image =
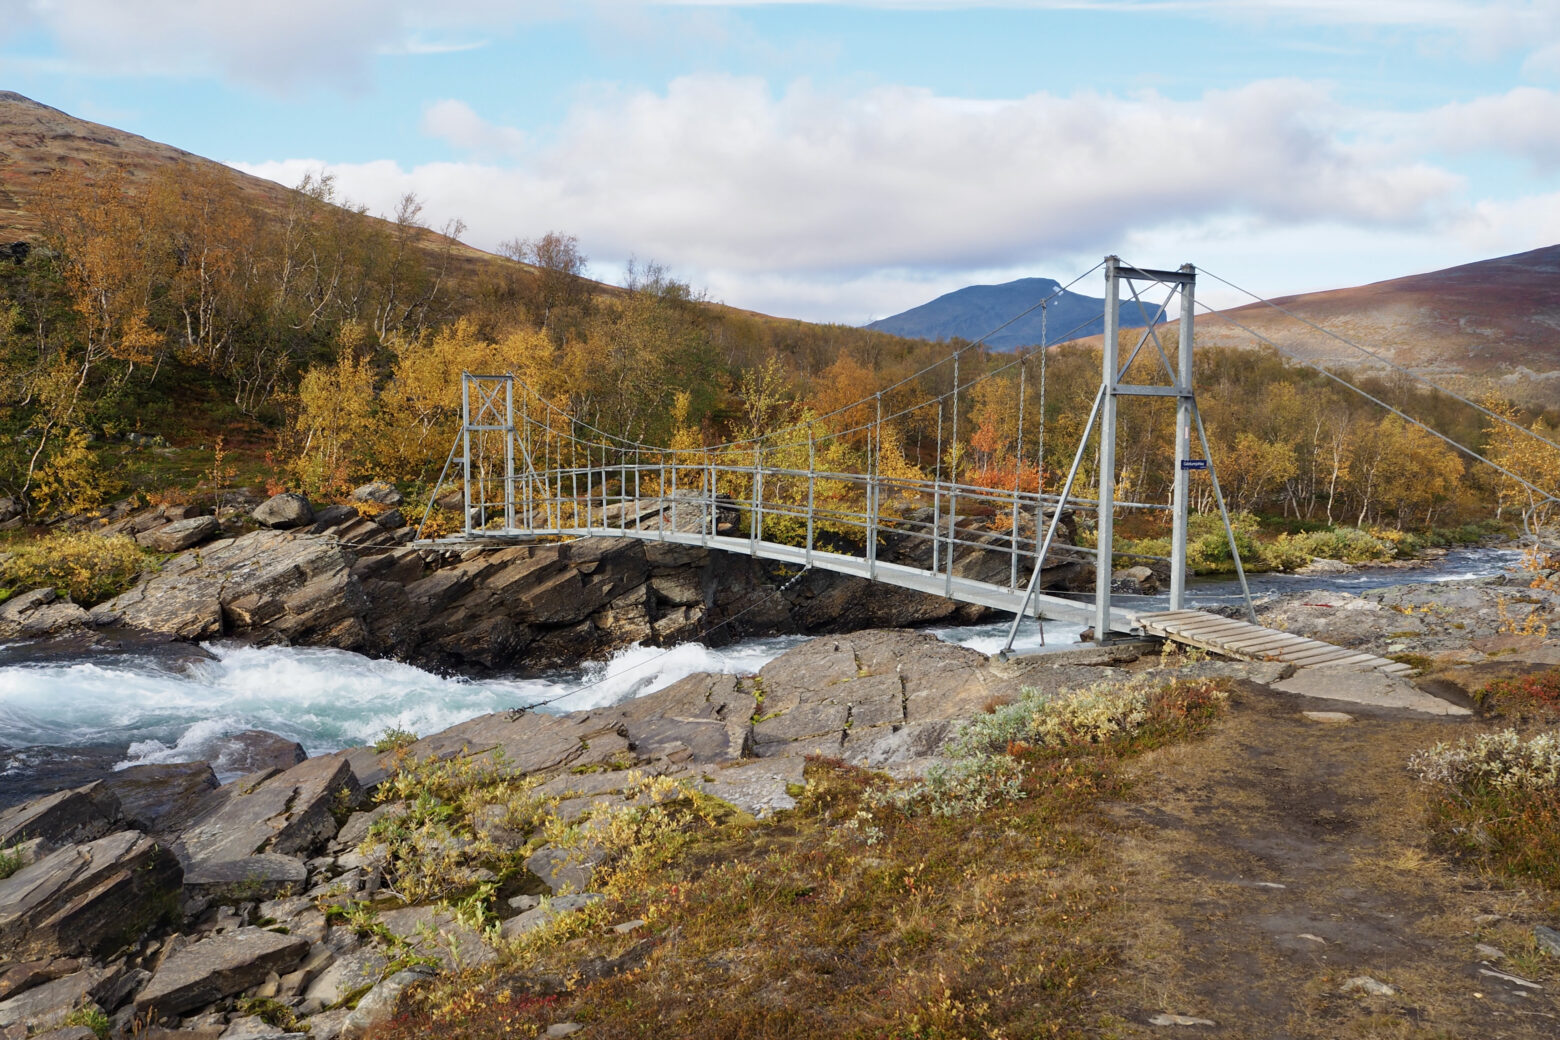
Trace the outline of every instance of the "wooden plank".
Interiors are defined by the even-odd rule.
[[[1243,622],[1224,620],[1211,620],[1204,622],[1197,622],[1167,626],[1167,630],[1174,634],[1195,635],[1206,639],[1220,634],[1234,635],[1238,633],[1242,634],[1254,631],[1256,627]]]
[[[1241,641],[1237,648],[1243,653],[1254,653],[1271,654],[1303,647],[1308,642],[1300,637],[1287,634],[1279,634],[1274,636],[1266,637],[1259,642]]]
[[[1340,649],[1323,643],[1320,647],[1315,646],[1281,655],[1280,659],[1299,666],[1305,666],[1336,654]]]
[[[1178,610],[1143,614],[1139,616],[1140,622],[1148,622],[1157,624],[1189,618],[1214,616],[1202,611],[1188,610]]]
[[[1355,659],[1360,656],[1339,648],[1332,649],[1309,658],[1302,662],[1298,661],[1293,662],[1299,667],[1313,667],[1338,665]]]
[[[1297,638],[1290,634],[1265,630],[1248,638],[1233,640],[1228,643],[1231,649],[1243,652],[1260,653],[1269,648],[1278,647],[1292,643]]]
[[[1244,630],[1248,631],[1259,627],[1242,620],[1225,618],[1217,616],[1207,616],[1207,617],[1177,621],[1166,627],[1186,631],[1232,630]]]
[[[1373,655],[1361,653],[1354,653],[1340,661],[1330,662],[1328,664],[1344,664],[1355,665],[1366,670],[1378,670],[1381,659]]]

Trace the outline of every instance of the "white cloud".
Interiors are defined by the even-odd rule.
[[[482,155],[491,154],[521,156],[526,144],[526,135],[518,129],[496,126],[483,119],[465,103],[457,100],[445,99],[429,105],[424,111],[421,123],[423,133],[446,142],[459,149]]]
[[[360,87],[366,80],[369,64],[376,55],[438,53],[481,46],[465,34],[499,30],[528,21],[578,15],[564,0],[441,0],[435,5],[416,0],[96,0],[19,0],[21,13],[6,15],[24,28],[41,29],[53,37],[66,58],[92,74],[213,77],[284,91],[323,82]]]
[[[1421,132],[1443,150],[1462,153],[1502,152],[1524,158],[1540,169],[1550,170],[1560,164],[1560,93],[1524,86],[1502,95],[1478,98],[1469,102],[1450,104],[1426,113],[1421,119],[1411,120]]]
[[[409,189],[423,197],[433,224],[460,215],[479,247],[556,228],[579,236],[585,252],[607,266],[632,254],[661,260],[728,302],[789,313],[864,320],[920,301],[902,298],[952,277],[1100,255],[1157,229],[1201,229],[1237,225],[1254,240],[1286,230],[1329,227],[1411,238],[1445,230],[1468,216],[1460,177],[1416,159],[1398,155],[1358,116],[1338,107],[1324,90],[1295,80],[1268,81],[1182,103],[1151,94],[1122,97],[1088,94],[977,102],[892,86],[836,97],[799,82],[777,96],[758,79],[700,75],[676,80],[663,92],[605,92],[580,105],[541,142],[484,120],[462,101],[447,99],[427,109],[424,130],[469,152],[472,159],[405,168],[391,161],[331,167],[344,193],[384,213]],[[321,163],[296,161],[241,168],[291,184]],[[1199,260],[1190,250],[1174,249],[1170,258],[1140,254],[1142,263]]]

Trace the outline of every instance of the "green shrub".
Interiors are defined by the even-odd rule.
[[[110,1020],[102,1009],[94,1005],[89,1005],[72,1010],[63,1020],[63,1026],[84,1026],[91,1030],[100,1040],[107,1040],[111,1027]]]
[[[1109,745],[1118,753],[1189,733],[1218,714],[1226,697],[1222,684],[1210,681],[1165,680],[1143,674],[1121,683],[1102,682],[1052,696],[1028,689],[1017,701],[965,721],[948,744],[949,766],[928,770],[926,782],[898,796],[902,804],[923,801],[934,814],[946,816],[981,810],[1022,796],[1023,773],[1017,760],[1038,749],[1068,749]]]
[[[116,596],[130,587],[152,558],[126,535],[102,536],[85,532],[62,532],[15,547],[0,572],[6,582],[15,589],[55,588],[67,594],[79,605],[91,606]]]
[[[96,510],[121,483],[103,469],[97,457],[92,451],[86,434],[79,430],[70,430],[38,470],[33,496],[43,514],[56,513],[68,515]]]
[[[373,745],[373,750],[379,754],[401,750],[410,746],[418,740],[418,735],[413,731],[398,727],[390,726],[385,729],[378,740]]]
[[[1560,888],[1560,733],[1546,732],[1525,740],[1509,729],[1451,743],[1442,743],[1409,757],[1409,767],[1419,778],[1439,788],[1430,805],[1430,828],[1444,846],[1500,876],[1539,882],[1553,889]]]
[[[17,872],[23,866],[21,853],[13,843],[10,847],[0,848],[0,880],[4,880]]]

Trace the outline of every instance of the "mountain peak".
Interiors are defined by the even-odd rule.
[[[1053,278],[1029,277],[994,285],[972,285],[946,294],[910,310],[871,323],[866,327],[897,335],[932,340],[983,340],[992,349],[1011,350],[1043,343],[1051,344],[1103,333],[1104,300],[1067,291]],[[1124,303],[1118,313],[1121,328],[1142,327],[1146,323],[1135,307],[1129,310]],[[1050,298],[1043,309],[1039,303]]]

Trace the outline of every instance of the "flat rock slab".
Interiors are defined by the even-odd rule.
[[[50,846],[91,841],[107,833],[121,817],[120,801],[110,787],[100,782],[29,801],[0,812],[0,849],[34,838],[42,838]]]
[[[498,753],[498,762],[504,771],[515,775],[608,763],[628,753],[628,743],[620,720],[592,712],[558,716],[528,712],[517,716],[507,712],[484,715],[418,741],[405,750],[410,759],[440,758]]]
[[[1305,711],[1300,714],[1309,721],[1325,724],[1346,724],[1355,721],[1355,716],[1343,712],[1321,711]]]
[[[0,1030],[18,1026],[33,1032],[39,1032],[62,1024],[68,1013],[111,987],[118,973],[104,968],[90,968],[33,988],[20,995],[0,1003]]]
[[[804,785],[805,760],[801,757],[782,757],[703,773],[697,783],[703,793],[727,802],[757,818],[762,818],[795,807],[796,801],[790,790]]]
[[[88,843],[68,845],[0,881],[0,956],[15,959],[102,952],[140,938],[149,928],[175,911],[182,875],[180,865],[162,844],[136,831],[120,831]]]
[[[385,952],[376,947],[366,947],[349,952],[331,962],[308,987],[304,995],[310,999],[317,999],[327,1006],[336,1005],[354,994],[361,994],[380,981],[389,962]]]
[[[359,802],[362,792],[351,766],[342,755],[329,755],[310,759],[281,773],[269,769],[227,784],[203,799],[193,810],[190,820],[178,822],[173,847],[188,870],[194,865],[243,860],[263,851],[295,856],[311,852],[338,831],[333,813]]]
[[[1380,708],[1404,709],[1433,715],[1464,716],[1471,714],[1469,710],[1423,692],[1409,681],[1375,672],[1357,671],[1345,668],[1331,669],[1318,667],[1300,669],[1290,678],[1270,684],[1273,689],[1320,699],[1333,700]]]
[[[307,870],[303,862],[296,858],[276,853],[262,853],[235,860],[192,863],[184,878],[185,894],[219,904],[275,899],[301,891],[307,884]]]
[[[390,932],[406,940],[416,953],[437,958],[448,971],[488,964],[497,958],[497,951],[485,942],[477,931],[459,922],[451,911],[420,905],[381,913],[379,920]]]
[[[118,770],[101,782],[117,795],[125,820],[139,829],[152,832],[163,818],[171,814],[183,815],[202,798],[220,786],[217,776],[207,762],[137,765]]]
[[[199,941],[175,953],[164,962],[148,984],[136,995],[135,1006],[139,1013],[153,1012],[160,1017],[171,1017],[213,1003],[262,982],[271,971],[286,971],[310,949],[306,939],[258,928],[241,928]]]
[[[213,516],[197,516],[172,522],[143,532],[135,536],[140,545],[161,552],[179,552],[214,538],[221,532],[220,522]]]
[[[504,922],[500,933],[505,940],[512,940],[518,938],[537,928],[541,927],[559,915],[580,909],[605,897],[596,893],[582,893],[556,897],[540,905],[527,910]]]

